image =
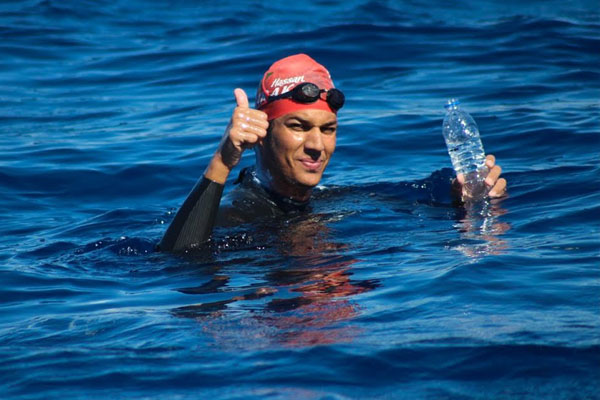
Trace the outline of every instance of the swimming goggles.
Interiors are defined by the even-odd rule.
[[[278,100],[288,98],[292,98],[294,101],[307,104],[316,102],[320,98],[322,93],[326,93],[326,98],[324,99],[334,111],[336,111],[343,107],[345,100],[345,96],[340,90],[333,88],[328,90],[320,89],[316,84],[306,82],[298,85],[292,89],[292,90],[277,96],[270,96],[266,99],[268,103]]]

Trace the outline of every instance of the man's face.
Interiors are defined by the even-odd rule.
[[[335,149],[336,143],[337,119],[335,114],[327,111],[308,109],[287,114],[271,121],[271,130],[261,149],[262,162],[269,170],[275,190],[281,193],[293,196],[299,190],[305,190],[318,184],[327,165]]]

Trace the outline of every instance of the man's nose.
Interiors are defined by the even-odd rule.
[[[305,148],[308,150],[316,151],[320,152],[324,150],[324,144],[322,138],[322,134],[319,127],[313,127],[307,134],[305,142]]]

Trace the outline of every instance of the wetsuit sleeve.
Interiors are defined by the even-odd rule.
[[[221,197],[223,192],[224,185],[212,181],[203,176],[194,187],[178,211],[159,244],[159,249],[163,251],[179,251],[184,250],[194,244],[205,242],[211,234],[217,214]]]

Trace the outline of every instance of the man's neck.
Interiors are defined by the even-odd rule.
[[[306,202],[310,199],[313,188],[299,185],[288,181],[283,178],[277,179],[265,168],[258,163],[256,164],[256,177],[265,188],[281,197],[290,199],[297,202]]]

